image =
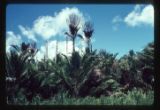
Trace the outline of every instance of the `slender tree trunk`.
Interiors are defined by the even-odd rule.
[[[88,39],[88,45],[89,53],[91,48],[90,43],[90,39]]]
[[[48,69],[48,40],[46,40],[46,62],[45,60],[46,64],[46,69]]]
[[[48,59],[48,41],[46,39],[46,59]]]
[[[86,44],[87,44],[86,49],[87,54],[89,52],[90,54],[90,39],[87,39]]]
[[[57,60],[58,48],[58,40],[56,40],[56,52],[55,57],[57,62]]]
[[[66,35],[66,55],[68,52],[68,37]]]
[[[72,39],[73,47],[73,54],[75,51],[75,38]]]
[[[92,44],[90,44],[90,49],[92,53]]]

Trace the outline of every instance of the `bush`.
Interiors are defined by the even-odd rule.
[[[121,92],[116,92],[111,95],[112,96],[102,96],[98,98],[94,97],[88,96],[84,98],[78,98],[72,97],[67,93],[62,93],[62,92],[57,94],[49,99],[44,99],[38,95],[32,99],[33,100],[29,103],[30,102],[26,101],[24,97],[18,97],[17,103],[20,104],[25,105],[29,104],[34,105],[152,105],[154,101],[154,92],[150,90],[150,91],[145,92],[141,89],[136,89],[136,88],[131,91],[128,91],[127,94],[125,94]]]

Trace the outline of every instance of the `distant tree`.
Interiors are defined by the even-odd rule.
[[[147,45],[146,46],[142,51],[137,53],[137,55],[139,62],[138,61],[139,65],[137,65],[141,68],[146,67],[144,66],[148,66],[153,69],[154,67],[154,61],[153,63],[154,59],[154,43],[152,42]]]
[[[138,56],[138,66],[140,70],[142,73],[142,78],[145,83],[149,85],[153,85],[154,81],[154,43],[152,42],[147,45],[146,46],[142,51],[143,52],[139,52],[137,56]]]
[[[121,71],[121,84],[126,84],[125,81],[126,83],[129,77],[130,79],[130,81],[128,81],[130,88],[137,87],[152,88],[151,85],[153,85],[154,79],[153,75],[154,65],[154,44],[155,43],[151,42],[140,52],[135,53],[133,50],[130,50],[128,55],[125,55],[119,59],[119,63]],[[123,77],[125,76],[128,76],[128,78]],[[129,75],[126,75],[127,74]]]

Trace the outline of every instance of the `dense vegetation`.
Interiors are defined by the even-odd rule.
[[[20,46],[12,45],[12,48],[9,53],[6,53],[6,80],[7,102],[9,104],[45,104],[49,105],[60,104],[73,104],[77,105],[79,104],[86,105],[93,104],[91,105],[104,104],[125,104],[132,105],[141,104],[139,105],[148,104],[152,104],[154,97],[153,88],[154,80],[153,73],[154,67],[153,63],[154,57],[154,46],[153,42],[149,43],[141,52],[135,52],[131,50],[125,55],[119,59],[116,59],[117,54],[114,54],[107,52],[104,50],[96,51],[98,50],[92,50],[92,46],[90,40],[92,36],[93,31],[93,26],[90,22],[86,22],[84,26],[84,31],[85,40],[87,45],[86,50],[83,54],[81,54],[75,50],[75,40],[77,36],[83,39],[82,35],[78,34],[80,20],[77,15],[71,14],[67,20],[69,28],[69,32],[64,33],[72,40],[73,46],[73,51],[71,56],[67,56],[61,53],[57,54],[54,59],[49,59],[45,57],[40,61],[36,61],[34,57],[38,51],[35,43],[29,43],[27,44],[23,42]]]

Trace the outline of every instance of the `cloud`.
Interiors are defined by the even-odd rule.
[[[142,6],[138,5],[137,4],[134,8],[134,10],[129,13],[124,19],[124,22],[129,26],[133,27],[143,25],[148,25],[153,26],[154,20],[154,9],[152,5],[149,5],[145,6],[142,10]]]
[[[80,21],[80,29],[78,33],[82,35],[83,35],[83,33],[82,26],[83,26],[86,19],[86,17],[84,17],[83,13],[78,10],[80,9],[73,7],[74,8],[70,8],[66,7],[59,12],[55,12],[54,15],[55,16],[41,16],[36,19],[33,23],[33,26],[30,28],[24,28],[23,26],[19,27],[23,31],[28,31],[25,33],[29,34],[30,32],[31,36],[33,33],[32,39],[33,37],[33,36],[37,36],[42,37],[42,39],[50,41],[48,43],[48,57],[49,59],[53,59],[56,55],[56,45],[57,41],[56,40],[52,40],[49,38],[53,38],[58,36],[62,36],[67,37],[63,35],[65,34],[64,33],[69,30],[68,27],[68,25],[66,21],[68,17],[68,15],[73,14],[73,13],[79,16],[81,20]],[[66,41],[58,41],[58,53],[60,53],[64,54],[68,56],[70,56],[72,52],[72,41],[68,41],[67,52],[66,49]],[[83,40],[77,38],[76,41],[75,46],[75,50],[79,52],[81,55],[85,48],[85,44]],[[37,60],[41,60],[46,54],[46,44],[41,44],[39,52],[35,56]],[[88,19],[90,18],[87,15]]]
[[[115,16],[112,20],[113,25],[112,28],[115,32],[116,31],[119,29],[120,23],[124,23],[129,26],[132,27],[140,26],[142,25],[146,25],[153,26],[154,24],[154,9],[152,5],[148,5],[144,7],[141,5],[135,5],[134,9],[124,17],[119,16]]]
[[[23,35],[27,37],[29,39],[34,40],[32,41],[37,41],[37,39],[36,38],[33,30],[27,27],[22,27],[24,26],[20,25],[18,26],[22,34]]]
[[[116,16],[112,19],[112,23],[115,23],[123,21],[123,20],[120,16]]]
[[[68,28],[66,21],[66,20],[71,13],[73,13],[77,15],[81,18],[81,23],[85,22],[84,21],[84,18],[82,13],[77,9],[79,8],[66,8],[62,9],[59,13],[55,13],[54,16],[41,16],[37,19],[34,21],[33,28],[32,28],[35,33],[40,36],[44,39],[46,40],[52,38],[50,37],[54,37],[58,35],[64,35],[64,32],[69,29]]]
[[[119,26],[120,23],[124,21],[123,20],[120,16],[115,16],[112,20],[113,25],[114,24],[112,27],[113,30],[116,31],[118,30]]]
[[[6,36],[7,40],[6,38],[6,52],[9,52],[11,45],[21,45],[19,44],[23,41],[22,40],[20,35],[15,35],[14,32],[10,31],[7,31]]]
[[[58,53],[66,54],[64,55],[70,56],[72,52],[72,48],[73,44],[72,46],[72,41],[68,41],[67,50],[66,49],[66,41],[58,41],[58,44],[56,40],[51,40],[53,41],[49,41],[48,44],[48,51],[49,49],[48,53],[48,57],[49,59],[53,59],[56,55],[56,45],[58,45],[58,51],[57,49]],[[35,58],[40,61],[46,54],[46,45],[42,45],[40,48],[39,52],[36,54]],[[75,48],[76,51],[80,52],[80,55],[82,53],[83,49],[83,47],[78,47],[78,45],[76,45]]]
[[[40,44],[38,53],[35,56],[37,60],[41,60],[45,56],[46,52],[46,44],[41,44],[43,43],[38,42],[38,37],[41,37],[43,40],[48,41],[48,55],[49,59],[53,59],[55,57],[56,53],[56,42],[55,37],[61,37],[66,37],[64,33],[67,31],[69,31],[67,22],[66,22],[69,15],[74,13],[75,14],[79,16],[81,20],[80,21],[80,30],[77,32],[83,36],[84,35],[83,33],[82,26],[84,25],[85,21],[91,19],[89,17],[90,16],[85,17],[84,17],[83,13],[77,8],[76,7],[70,8],[66,7],[58,12],[55,12],[53,16],[51,15],[44,16],[40,16],[36,19],[33,21],[33,25],[31,27],[27,27],[22,25],[17,26],[20,30],[22,35],[26,37],[31,40],[35,41]],[[67,45],[68,51],[66,51],[66,42],[65,40],[63,41],[59,41],[58,43],[58,52],[61,53],[66,54],[64,55],[70,56],[72,52],[72,41],[68,41],[68,47]],[[85,41],[82,40],[77,37],[76,40],[75,46],[75,50],[79,52],[81,55],[85,48]],[[95,42],[94,38],[91,42]],[[54,40],[50,38],[55,38]],[[61,40],[59,39],[63,40],[61,38],[58,39]],[[21,36],[17,37],[20,38],[20,37]],[[10,42],[12,42],[11,40]]]
[[[19,25],[19,28],[22,34],[23,35],[34,41],[37,41],[36,36],[39,35],[37,36],[44,38],[42,39],[47,40],[53,37],[60,36],[64,36],[64,34],[67,30],[68,32],[68,26],[66,21],[68,17],[68,15],[72,14],[73,13],[79,16],[81,20],[80,26],[81,28],[85,21],[85,19],[83,13],[79,11],[79,9],[75,7],[71,8],[66,7],[66,8],[63,9],[59,12],[55,12],[53,16],[40,16],[33,22],[33,26],[31,28],[22,26],[23,25]],[[82,31],[80,27],[79,33],[82,33]]]

